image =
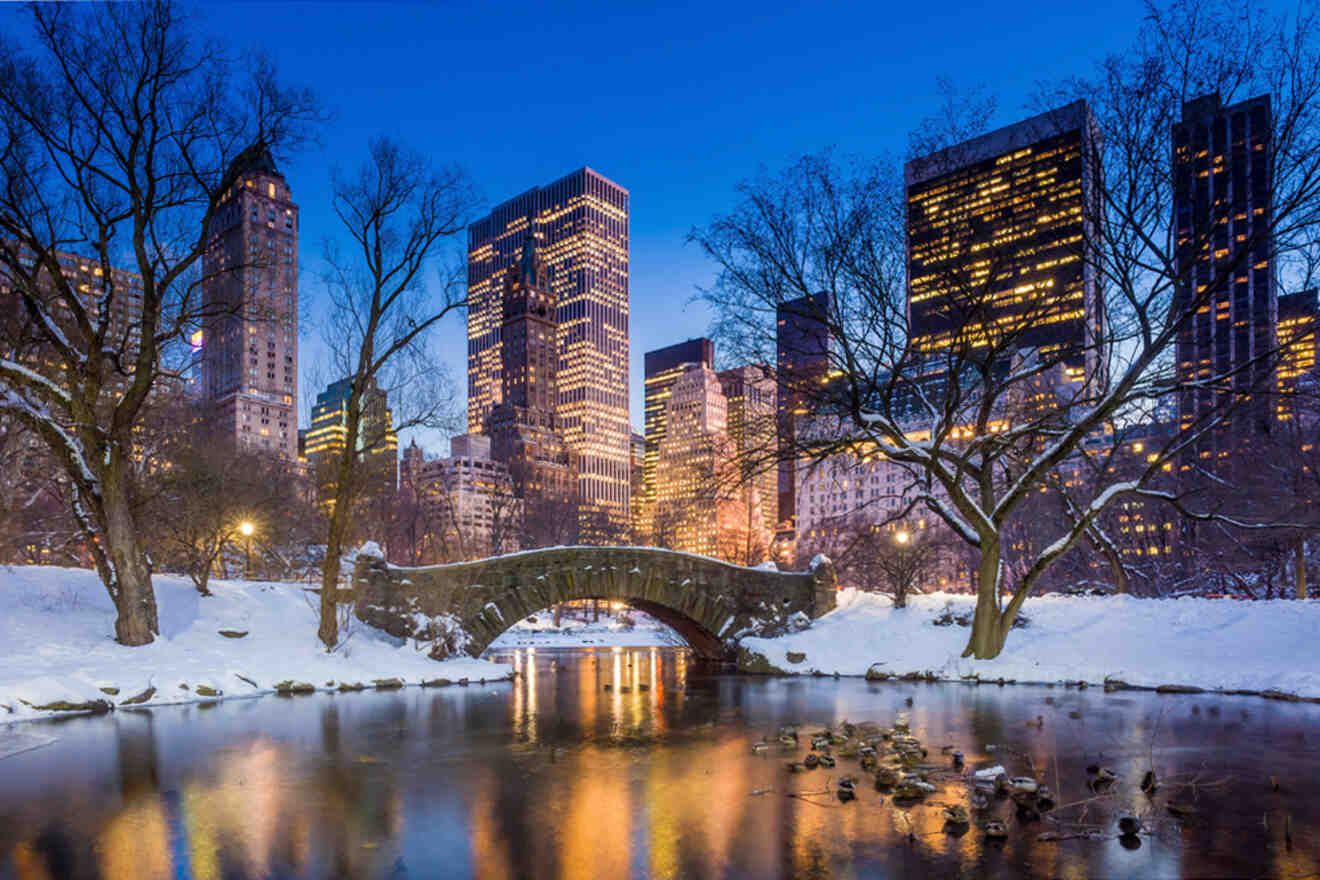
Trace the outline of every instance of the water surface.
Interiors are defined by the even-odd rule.
[[[518,682],[427,690],[241,700],[0,727],[0,878],[57,877],[511,877],[594,878],[1022,876],[1056,877],[1316,876],[1320,869],[1316,778],[1320,775],[1320,707],[1247,698],[1022,687],[871,683],[853,679],[768,679],[704,674],[674,649],[521,650],[498,656],[519,667]],[[793,721],[808,731],[847,720],[890,724],[903,711],[928,749],[938,792],[919,805],[897,806],[846,759],[835,769],[789,774],[784,765],[807,749],[752,751],[751,743]],[[1031,773],[1052,787],[1063,807],[1039,821],[1020,823],[1009,801],[997,801],[961,836],[944,831],[941,805],[967,802],[968,788],[940,746],[965,751],[969,769],[1002,762],[1011,774]],[[1111,792],[1098,798],[1085,784],[1090,763],[1105,764],[1121,776]],[[1117,815],[1140,815],[1148,830],[1135,841],[1118,841]],[[845,773],[861,777],[857,802],[842,804],[832,795]],[[995,816],[1009,822],[1006,842],[988,843],[977,824]],[[1153,763],[1162,785],[1153,800],[1138,790],[1139,778]],[[1103,837],[1040,842],[1040,833],[1084,831]],[[1171,800],[1195,806],[1195,815],[1178,821],[1164,807]]]

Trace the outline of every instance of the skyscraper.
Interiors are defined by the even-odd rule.
[[[231,164],[217,211],[213,217],[203,262],[203,301],[206,315],[202,343],[202,392],[216,440],[270,453],[291,461],[297,460],[297,280],[298,207],[293,203],[288,185],[265,147],[253,146],[242,152]]]
[[[974,356],[977,349],[998,349],[1002,355],[1033,348],[1046,360],[1063,360],[1078,379],[1104,381],[1104,308],[1091,254],[1098,235],[1100,184],[1098,130],[1084,101],[1078,101],[906,163],[905,198],[907,209],[909,343],[918,353],[936,356],[951,351]]]
[[[718,372],[717,377],[726,400],[727,432],[732,444],[749,519],[747,533],[757,537],[756,545],[767,550],[778,523],[778,461],[774,452],[777,440],[777,415],[775,382],[768,367],[761,365],[748,365]],[[741,561],[748,565],[765,561],[750,549],[754,543],[750,541]]]
[[[512,477],[514,490],[529,516],[576,516],[577,473],[571,455],[559,431],[556,411],[558,358],[556,307],[548,268],[540,257],[535,232],[528,232],[520,261],[504,273],[503,319],[501,325],[501,401],[491,408],[484,431],[491,439],[491,457],[505,463]]]
[[[1225,107],[1216,93],[1184,103],[1181,121],[1173,128],[1173,208],[1178,276],[1174,308],[1196,312],[1179,332],[1176,349],[1180,425],[1190,426],[1224,401],[1224,391],[1269,390],[1278,306],[1271,230],[1273,202],[1272,165],[1272,113],[1268,94]],[[1236,428],[1266,429],[1270,418],[1267,395],[1257,393],[1252,402],[1232,414]]]
[[[656,475],[656,498],[652,520],[653,541],[659,546],[711,556],[727,557],[744,543],[747,518],[734,468],[735,449],[727,431],[727,402],[717,376],[708,366],[691,362],[673,384],[666,406],[668,432],[659,447]]]
[[[796,504],[796,436],[803,408],[809,403],[811,389],[817,388],[831,370],[830,355],[831,350],[828,319],[832,300],[825,292],[785,302],[778,306],[776,314],[776,399],[779,454],[777,504],[779,521],[790,523],[785,533],[792,535]]]
[[[588,539],[609,538],[595,531],[623,531],[628,526],[630,497],[628,372],[629,368],[629,197],[626,190],[589,168],[582,168],[544,187],[536,187],[500,205],[469,227],[468,260],[468,426],[473,433],[483,431],[491,411],[504,397],[501,369],[504,275],[519,259],[529,231],[535,229],[543,236],[542,258],[549,270],[557,313],[558,399],[555,408],[558,426],[578,464],[578,492]]]
[[[348,432],[348,406],[351,389],[351,378],[345,378],[332,383],[318,395],[312,411],[311,425],[305,436],[305,454],[317,482],[323,503],[332,504],[334,491],[334,463],[347,450],[363,455],[364,485],[363,501],[369,503],[388,497],[397,489],[398,466],[397,441],[385,392],[379,389],[373,380],[362,396],[358,436],[350,438]]]
[[[714,367],[714,342],[705,338],[698,338],[644,353],[644,451],[642,473],[643,484],[640,502],[644,517],[655,500],[656,469],[660,445],[667,433],[668,402],[674,382],[692,365],[701,365],[709,369]]]
[[[1278,399],[1275,413],[1281,422],[1292,419],[1298,408],[1295,398],[1300,392],[1306,391],[1313,396],[1320,378],[1320,332],[1316,332],[1320,319],[1320,306],[1315,288],[1278,297],[1278,343],[1280,348],[1277,381]],[[1314,419],[1316,407],[1312,404],[1301,408]]]

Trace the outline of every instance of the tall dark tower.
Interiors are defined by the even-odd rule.
[[[491,458],[507,464],[512,477],[515,496],[523,501],[526,516],[564,515],[563,509],[551,510],[546,506],[573,503],[577,494],[577,474],[572,455],[559,431],[555,404],[558,398],[557,311],[550,270],[540,256],[536,233],[528,232],[519,261],[505,273],[502,304],[500,400],[492,407],[483,429],[491,438]]]
[[[1181,312],[1198,304],[1192,320],[1179,332],[1176,349],[1178,385],[1200,384],[1178,394],[1179,423],[1188,427],[1223,402],[1225,392],[1256,392],[1245,408],[1232,412],[1232,432],[1221,432],[1211,443],[1221,451],[1230,433],[1244,440],[1244,431],[1267,429],[1270,420],[1269,391],[1278,307],[1272,237],[1272,121],[1268,94],[1223,107],[1217,93],[1184,103],[1181,121],[1173,128],[1174,215],[1178,277],[1175,305]],[[1215,456],[1209,447],[1201,449],[1204,459]],[[1217,376],[1226,378],[1207,387],[1207,380]]]
[[[794,457],[795,439],[803,409],[811,402],[812,392],[829,373],[831,349],[828,318],[832,304],[831,296],[822,292],[782,303],[778,306],[776,316],[776,399],[779,458],[777,485],[778,520],[795,526],[797,463]]]
[[[502,350],[501,381],[501,401],[538,415],[553,415],[557,398],[557,325],[555,295],[551,287],[549,271],[539,254],[536,235],[528,234],[519,263],[505,274],[501,330]]]
[[[203,264],[203,302],[207,317],[202,333],[202,393],[212,425],[213,438],[242,448],[268,452],[293,462],[298,457],[297,390],[297,360],[298,208],[292,201],[288,184],[264,146],[245,149],[232,163],[208,235]]]

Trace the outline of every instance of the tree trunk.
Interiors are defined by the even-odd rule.
[[[332,651],[338,645],[337,605],[342,547],[342,536],[337,516],[332,516],[330,526],[325,557],[322,568],[318,637],[328,651]]]
[[[556,603],[553,607],[553,625],[555,628],[559,628],[561,623],[561,615],[563,603]]]
[[[1001,652],[1008,626],[1004,625],[997,596],[1000,586],[1000,557],[999,546],[996,540],[983,538],[978,578],[977,601],[969,641],[962,656],[978,659],[992,659]]]
[[[1300,599],[1309,599],[1308,589],[1305,552],[1306,548],[1306,542],[1304,538],[1297,542],[1295,549],[1295,598]]]
[[[211,569],[212,561],[208,559],[204,564],[199,567],[198,575],[193,579],[198,593],[202,596],[208,596],[212,595],[209,589],[209,580]]]
[[[157,609],[148,560],[139,540],[126,480],[111,464],[101,486],[106,527],[104,537],[113,579],[112,597],[118,614],[115,623],[116,640],[127,646],[139,646],[151,643],[159,632]]]
[[[1102,553],[1109,565],[1113,578],[1116,593],[1125,595],[1130,593],[1130,584],[1128,576],[1120,555],[1112,546],[1102,545]]]

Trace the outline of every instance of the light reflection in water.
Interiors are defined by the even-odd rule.
[[[56,744],[6,760],[0,780],[0,878],[71,877],[456,876],[501,877],[838,877],[997,874],[1049,876],[1306,875],[1317,870],[1315,781],[1320,758],[1306,736],[1320,708],[1210,697],[866,683],[687,676],[688,655],[661,649],[604,649],[574,653],[520,649],[506,657],[519,672],[518,682],[481,687],[226,703],[208,711],[182,707],[50,725]],[[1100,814],[1128,808],[1145,816],[1156,832],[1134,853],[1109,840],[1038,843],[1049,823],[1016,824],[1009,803],[997,807],[1014,831],[1004,845],[988,846],[977,828],[959,836],[944,833],[940,805],[968,802],[966,787],[947,783],[932,802],[901,808],[872,790],[864,776],[856,804],[814,795],[857,767],[844,760],[837,770],[788,775],[782,763],[802,752],[753,754],[748,743],[788,721],[816,726],[848,719],[887,722],[907,710],[934,766],[948,767],[941,745],[959,746],[973,767],[999,761],[1049,782],[1062,802],[1086,799],[1084,765],[1097,759],[1113,767],[1128,786]],[[1180,828],[1133,787],[1153,752],[1168,792],[1190,778],[1198,781],[1200,817]],[[1281,840],[1284,816],[1292,814],[1293,848]],[[1269,774],[1287,780],[1278,793],[1261,783]]]

